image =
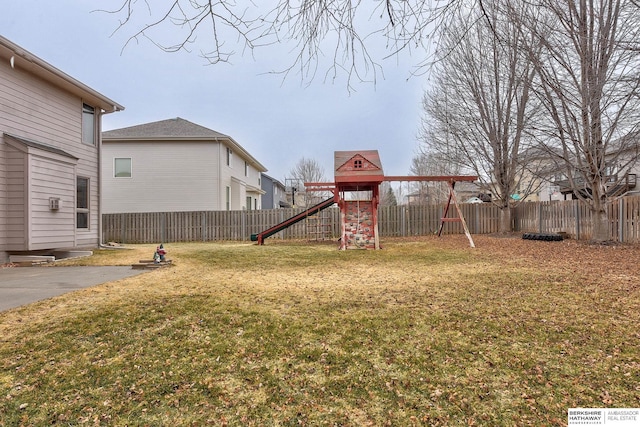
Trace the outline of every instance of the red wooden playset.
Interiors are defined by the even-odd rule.
[[[264,239],[312,215],[337,203],[341,214],[341,228],[340,249],[380,249],[377,217],[379,198],[379,186],[384,181],[444,181],[448,183],[450,191],[438,234],[442,233],[444,223],[453,221],[461,222],[471,246],[475,246],[458,205],[454,191],[455,183],[459,181],[474,181],[478,178],[474,176],[385,176],[377,149],[359,151],[335,151],[334,156],[334,183],[304,183],[308,191],[318,191],[331,192],[333,196],[297,215],[258,234],[251,236],[251,240],[263,245]],[[456,207],[458,217],[448,217],[449,208],[452,203]]]

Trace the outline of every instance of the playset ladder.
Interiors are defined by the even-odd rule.
[[[309,240],[314,240],[318,241],[332,238],[332,225],[329,220],[330,218],[327,217],[327,212],[322,211],[308,217],[307,216],[306,222],[307,232],[309,236]]]

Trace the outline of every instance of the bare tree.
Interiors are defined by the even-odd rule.
[[[537,115],[530,98],[535,73],[529,57],[523,55],[521,46],[526,36],[514,23],[511,13],[523,13],[528,9],[526,3],[521,3],[520,10],[510,10],[511,14],[505,14],[498,0],[485,1],[483,14],[459,15],[447,34],[440,39],[443,49],[433,71],[433,88],[425,94],[423,101],[425,113],[421,133],[421,139],[429,151],[461,168],[473,171],[486,191],[491,193],[493,202],[501,209],[500,232],[511,231],[511,208],[516,202],[513,196],[519,193],[523,198],[533,191],[523,159],[531,140],[525,132]],[[468,20],[476,20],[477,24],[471,27]]]
[[[315,159],[309,159],[302,157],[290,171],[290,178],[286,180],[295,184],[291,185],[299,195],[295,205],[301,207],[309,207],[319,202],[326,195],[322,192],[306,192],[304,183],[317,183],[326,181],[324,169]]]
[[[607,203],[630,167],[638,158],[638,128],[640,109],[640,10],[638,2],[631,0],[568,0],[563,2],[541,0],[537,10],[519,16],[523,32],[533,35],[526,47],[532,61],[539,76],[537,92],[551,121],[539,123],[546,137],[542,145],[566,176],[575,196],[590,206],[593,219],[593,240],[603,241],[609,238]],[[512,9],[520,7],[514,2],[507,2]]]
[[[418,176],[435,176],[458,175],[462,174],[461,169],[458,163],[449,161],[449,158],[435,151],[430,151],[424,144],[421,151],[412,158],[410,169],[410,174]],[[438,181],[430,182],[419,181],[413,183],[412,191],[413,195],[412,199],[417,201],[420,204],[434,204],[446,202],[449,195],[449,188],[447,183]]]
[[[266,0],[258,3],[223,0],[176,0],[154,1],[120,0],[120,8],[100,11],[111,13],[118,17],[119,23],[115,31],[131,31],[127,45],[146,39],[165,51],[174,52],[201,46],[200,55],[210,64],[229,62],[236,53],[234,46],[244,52],[265,46],[286,43],[294,58],[290,66],[278,71],[287,74],[296,70],[304,80],[313,79],[317,72],[320,58],[328,58],[330,63],[324,74],[324,79],[334,79],[339,73],[344,72],[350,85],[352,81],[375,80],[382,69],[379,62],[402,51],[418,52],[420,58],[416,72],[425,71],[429,60],[430,40],[441,28],[445,28],[454,10],[482,9],[483,0],[389,0],[370,2],[343,0],[302,0],[295,2],[288,0]],[[382,55],[372,53],[373,46],[385,48]],[[167,39],[164,28],[171,25],[173,36]]]

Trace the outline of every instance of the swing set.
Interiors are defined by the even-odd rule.
[[[380,249],[377,216],[377,209],[379,202],[379,186],[384,181],[417,182],[439,181],[448,183],[449,194],[439,226],[438,237],[442,234],[445,222],[460,222],[472,248],[475,246],[463,215],[458,203],[455,191],[455,183],[463,181],[471,182],[477,180],[477,176],[384,176],[379,155],[377,150],[364,150],[360,151],[338,151],[334,152],[335,178],[334,183],[305,183],[306,191],[323,191],[333,193],[333,201],[338,204],[341,214],[341,230],[340,249]],[[457,217],[448,217],[451,204],[456,209]]]

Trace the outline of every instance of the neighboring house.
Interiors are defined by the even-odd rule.
[[[569,200],[577,198],[561,162],[559,166],[551,158],[549,153],[537,155],[535,161],[538,167],[535,173],[530,173],[523,181],[539,190],[525,199],[528,201],[542,201]],[[640,151],[640,144],[627,144],[621,152],[612,152],[606,156],[606,187],[608,197],[617,197],[637,193],[638,189],[637,182],[637,177],[640,173],[640,163],[638,159]],[[590,191],[586,187],[582,188],[583,180],[579,173],[575,172],[574,180],[578,191],[586,194]],[[637,138],[637,134],[632,134],[628,138]]]
[[[290,203],[287,200],[286,188],[284,184],[271,176],[262,173],[261,189],[265,192],[262,196],[262,209],[269,209],[286,208],[291,207]]]
[[[261,196],[265,193],[261,188],[261,173],[267,169],[252,156],[231,137],[180,118],[176,118],[103,132],[102,176],[103,180],[103,213],[173,212],[188,211],[253,210],[261,208]]]
[[[102,115],[125,109],[120,105],[104,96],[3,37],[0,35],[0,263],[7,261],[9,253],[61,249],[97,247],[100,243],[100,188],[99,181],[100,135]]]

